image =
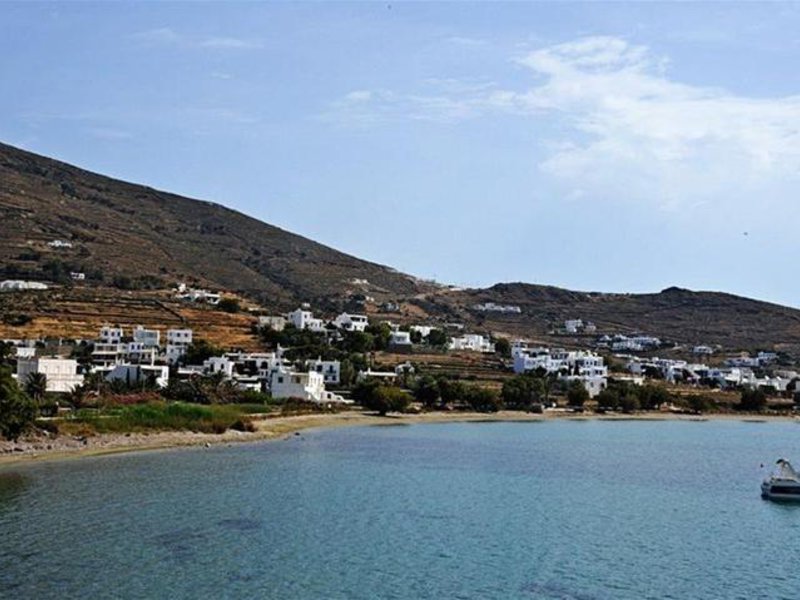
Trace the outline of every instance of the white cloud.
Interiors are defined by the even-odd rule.
[[[691,204],[718,201],[723,194],[741,195],[785,179],[796,179],[800,168],[800,96],[766,99],[743,97],[719,88],[692,86],[670,80],[664,74],[664,61],[655,59],[646,47],[632,45],[618,38],[596,37],[536,50],[518,61],[545,81],[516,97],[529,113],[557,114],[569,125],[569,138],[540,165],[543,171],[563,180],[577,180],[609,194],[656,198],[663,208],[683,208]]]
[[[430,80],[426,93],[369,92],[362,90],[338,103],[334,112],[347,113],[357,122],[370,125],[391,119],[425,120],[452,123],[492,114],[517,114],[545,132],[557,129],[543,148],[548,155],[539,165],[541,172],[566,187],[565,195],[580,188],[582,196],[654,201],[662,209],[684,210],[706,205],[736,204],[752,209],[769,189],[769,201],[778,204],[787,202],[786,186],[800,180],[800,96],[751,98],[719,88],[684,84],[667,76],[668,59],[654,55],[646,46],[634,45],[618,37],[598,36],[541,48],[516,59],[534,81],[521,90],[505,89],[496,85],[458,86],[451,80]]]
[[[230,49],[234,50],[241,49],[257,49],[262,47],[262,43],[257,40],[227,36],[199,36],[180,33],[169,27],[161,27],[134,33],[129,37],[140,43],[153,46],[173,46],[185,48],[216,49]]]
[[[262,44],[257,41],[231,37],[212,37],[200,40],[197,44],[202,47],[207,48],[234,49],[254,49],[261,48]]]

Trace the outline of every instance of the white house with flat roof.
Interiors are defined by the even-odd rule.
[[[121,343],[124,335],[123,329],[121,327],[103,326],[100,331],[98,339],[100,343],[107,344],[117,344]]]
[[[167,331],[166,358],[169,364],[173,364],[177,362],[185,355],[188,347],[192,344],[193,338],[193,331],[190,329],[170,329]]]
[[[334,319],[333,325],[340,329],[348,331],[355,331],[364,332],[369,323],[367,315],[353,314],[343,312]]]
[[[489,352],[494,352],[494,346],[489,339],[482,335],[476,334],[466,334],[459,337],[452,338],[449,345],[449,350],[462,350],[488,353]]]
[[[132,386],[144,384],[151,380],[154,382],[157,387],[163,388],[168,385],[169,377],[169,367],[165,365],[139,364],[120,363],[98,371],[105,372],[105,379],[108,381],[122,381]]]
[[[282,316],[259,316],[259,327],[268,328],[278,332],[283,331],[286,325],[287,321],[286,317]]]
[[[46,392],[65,393],[73,392],[74,388],[82,384],[84,379],[83,375],[78,373],[78,364],[76,360],[57,357],[35,357],[31,358],[19,358],[17,362],[17,380],[21,387],[25,385],[30,375],[34,373],[43,374],[46,378]]]
[[[288,313],[287,318],[290,323],[297,329],[307,329],[311,331],[320,332],[325,330],[324,322],[320,319],[314,317],[311,311],[301,307],[292,312]]]
[[[272,397],[277,399],[288,398],[295,398],[318,403],[346,403],[345,399],[325,389],[323,374],[315,371],[301,372],[295,372],[283,367],[279,367],[273,371],[270,383],[270,389]]]
[[[323,375],[324,381],[325,384],[334,385],[339,385],[340,381],[341,362],[337,360],[323,360],[319,357],[318,359],[306,361],[306,366],[310,371],[314,371]]]
[[[148,348],[158,348],[160,345],[160,332],[157,330],[146,329],[140,325],[133,329],[133,341],[140,344]]]

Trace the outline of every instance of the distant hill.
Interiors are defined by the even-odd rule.
[[[571,291],[554,287],[519,283],[502,283],[486,289],[457,291],[433,298],[428,307],[429,311],[445,310],[453,317],[476,323],[489,330],[546,336],[561,327],[566,319],[580,319],[593,322],[601,333],[643,333],[686,344],[719,345],[726,349],[774,348],[794,353],[800,352],[800,310],[719,292],[697,292],[673,287],[652,294],[619,294]],[[469,307],[486,301],[519,306],[522,311],[520,315],[477,311]]]
[[[642,332],[685,344],[718,344],[727,349],[775,348],[800,355],[800,310],[726,294],[670,288],[656,294],[616,294],[580,292],[523,283],[502,283],[486,289],[455,290],[438,287],[380,265],[364,261],[213,203],[190,199],[99,175],[0,143],[0,279],[17,278],[69,283],[69,271],[83,271],[88,279],[81,286],[102,288],[103,303],[78,298],[84,308],[72,308],[76,317],[109,303],[107,293],[124,292],[124,302],[149,288],[163,289],[179,281],[235,292],[259,301],[271,309],[292,309],[301,301],[311,302],[317,310],[332,311],[345,305],[353,295],[371,296],[379,302],[391,299],[404,307],[403,311],[385,316],[399,322],[460,321],[472,329],[538,338],[550,343],[585,345],[590,339],[555,333],[567,318],[594,322],[602,333]],[[28,305],[26,311],[49,327],[56,327],[61,314],[57,301],[50,296]],[[520,306],[521,314],[502,314],[476,311],[473,306],[487,301]],[[47,244],[60,239],[72,246],[56,248]],[[137,305],[144,320],[149,300]],[[5,326],[7,336],[24,330]],[[91,330],[100,314],[84,325]],[[5,298],[0,309],[12,302]]]
[[[412,294],[425,290],[416,279],[380,265],[366,262],[211,202],[194,200],[99,175],[0,143],[0,278],[66,279],[69,270],[86,272],[89,281],[133,288],[166,286],[179,281],[195,281],[199,284],[238,292],[285,307],[302,300],[323,301],[360,292],[379,297]],[[59,239],[73,244],[71,248],[50,248],[47,243]]]

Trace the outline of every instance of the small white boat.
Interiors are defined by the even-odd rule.
[[[779,500],[800,501],[800,476],[786,459],[779,459],[776,463],[776,470],[764,480],[761,486],[762,494],[762,498],[772,500]]]

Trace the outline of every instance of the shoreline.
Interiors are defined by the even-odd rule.
[[[253,432],[228,431],[222,434],[209,434],[186,431],[172,431],[141,433],[101,434],[89,437],[60,436],[53,438],[43,435],[14,442],[0,441],[0,468],[12,465],[46,462],[125,453],[185,448],[238,443],[252,443],[284,439],[303,430],[361,426],[392,426],[421,424],[471,422],[538,422],[562,420],[581,421],[685,421],[693,422],[716,421],[735,421],[756,423],[773,422],[800,422],[800,418],[793,416],[763,415],[711,414],[694,415],[652,412],[629,414],[607,414],[560,412],[530,413],[515,411],[500,411],[496,413],[456,412],[437,412],[383,416],[363,412],[348,411],[339,413],[273,417],[254,421],[257,430]]]

